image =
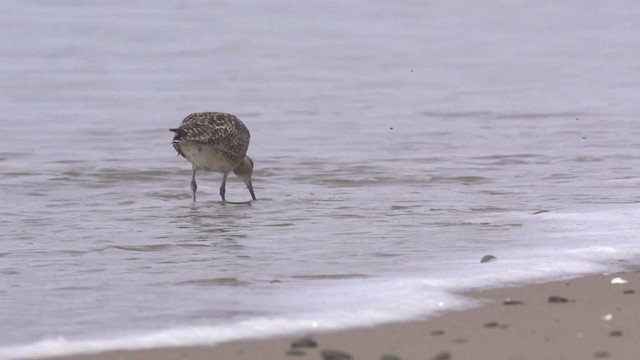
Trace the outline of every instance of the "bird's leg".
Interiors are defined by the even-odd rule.
[[[225,197],[225,188],[227,177],[229,173],[228,172],[224,172],[226,173],[223,173],[223,177],[222,182],[220,188],[220,195],[222,199],[223,202],[226,202]]]
[[[196,200],[196,194],[197,186],[195,178],[196,174],[196,168],[194,164],[193,167],[193,173],[190,185],[191,185],[192,195],[194,203]]]

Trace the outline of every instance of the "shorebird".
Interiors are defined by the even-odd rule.
[[[215,112],[191,113],[184,119],[179,127],[169,130],[175,133],[172,144],[177,152],[192,164],[193,173],[190,185],[194,203],[196,199],[197,184],[195,179],[197,170],[220,172],[224,174],[220,188],[220,196],[225,203],[225,188],[227,177],[231,171],[243,181],[251,194],[253,200],[257,200],[252,185],[251,177],[254,163],[250,157],[246,155],[250,139],[250,133],[240,119],[231,114]]]

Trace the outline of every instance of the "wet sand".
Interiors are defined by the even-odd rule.
[[[463,359],[640,359],[640,270],[635,269],[622,273],[592,275],[574,279],[516,287],[469,292],[465,296],[488,300],[489,304],[471,310],[449,313],[429,319],[321,334],[304,334],[285,338],[231,342],[214,347],[193,347],[129,351],[117,351],[97,354],[56,358],[72,360],[131,359],[151,360],[156,359],[296,359],[315,360],[378,359],[391,360],[432,359],[436,360]]]

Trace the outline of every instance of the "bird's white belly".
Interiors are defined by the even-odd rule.
[[[221,156],[219,152],[210,146],[203,144],[192,142],[186,142],[181,144],[181,150],[185,156],[191,163],[195,165],[197,169],[209,171],[222,172],[227,172],[233,170],[232,164]]]

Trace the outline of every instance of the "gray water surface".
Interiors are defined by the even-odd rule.
[[[640,130],[638,92],[640,88],[640,6],[634,2],[569,1],[565,2],[396,2],[194,2],[138,0],[109,2],[41,1],[3,2],[0,6],[0,98],[3,138],[0,149],[0,347],[29,344],[45,339],[96,339],[182,327],[224,325],[262,317],[278,318],[294,314],[381,305],[364,296],[372,290],[390,302],[396,297],[379,283],[419,277],[436,280],[455,273],[473,280],[472,265],[488,252],[507,259],[554,248],[559,252],[604,245],[623,252],[636,241],[628,228],[618,231],[620,242],[610,242],[613,221],[588,230],[588,237],[557,240],[577,223],[543,215],[589,212],[599,209],[635,208],[638,202]],[[189,186],[191,166],[171,148],[172,129],[191,111],[222,111],[237,114],[252,132],[249,153],[255,161],[254,184],[258,201],[240,205],[220,203],[218,193],[221,174],[198,173],[199,201],[192,204]],[[244,202],[251,198],[241,182],[233,179],[227,185],[227,199]],[[527,268],[530,264],[482,274],[488,278]],[[582,271],[568,263],[551,272]],[[616,223],[631,223],[613,212]]]

